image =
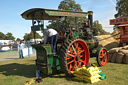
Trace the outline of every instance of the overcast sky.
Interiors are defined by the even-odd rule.
[[[1,1],[0,8],[0,32],[2,32],[6,34],[7,32],[11,32],[12,33],[14,37],[23,39],[23,37],[25,33],[29,33],[31,30],[31,20],[26,20],[21,17],[21,13],[22,13],[27,10],[33,8],[42,8],[53,9],[57,9],[59,5],[62,0],[0,0]],[[115,8],[116,2],[116,0],[75,0],[77,4],[80,4],[83,11],[85,12],[89,11],[93,11],[94,13],[93,19],[96,20],[98,20],[103,27],[111,27],[113,26],[109,25],[109,19],[113,19],[116,12]],[[113,31],[112,28],[102,28],[106,31],[111,32]],[[46,22],[45,24],[47,24]]]

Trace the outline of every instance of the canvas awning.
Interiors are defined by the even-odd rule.
[[[78,12],[74,11],[60,10],[47,9],[37,8],[32,8],[34,9],[30,9],[21,14],[22,17],[27,20],[39,20],[37,19],[42,20],[53,20],[60,19],[60,18],[65,16],[80,17],[86,17],[87,13],[85,12]]]

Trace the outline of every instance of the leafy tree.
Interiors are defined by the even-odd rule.
[[[0,40],[4,40],[6,36],[4,33],[0,32]]]
[[[61,18],[61,20],[53,20],[48,22],[52,23],[48,25],[47,28],[52,28],[57,30],[58,31],[68,30],[73,28],[77,28],[75,29],[79,30],[77,29],[83,26],[80,24],[84,22],[84,18],[78,18],[72,17],[68,17],[65,19],[66,18]],[[61,1],[58,7],[59,10],[63,10],[78,11],[82,11],[82,10],[79,4],[75,4],[77,3],[73,0],[65,0]]]
[[[94,33],[95,31],[94,36],[100,35],[104,35],[109,34],[111,33],[105,31],[105,30],[102,29],[102,25],[98,22],[100,21],[94,21],[93,25]]]
[[[24,37],[24,41],[25,39],[26,41],[32,39],[28,36],[31,35],[29,33],[25,33]]]
[[[83,24],[84,20],[88,20],[85,18],[81,18],[67,17],[66,20],[63,18],[60,20],[55,20],[49,21],[52,23],[48,25],[47,28],[52,28],[58,30],[56,31],[60,31],[67,30],[69,27],[69,29],[76,28],[77,30],[82,27],[82,22]],[[59,10],[65,10],[78,11],[82,11],[82,10],[79,4],[76,4],[74,0],[64,0],[62,1],[61,1],[58,7]],[[95,28],[94,29],[96,34],[94,35],[110,34],[108,33],[102,29],[102,25],[98,23],[100,22],[97,21],[95,22],[94,23]]]
[[[116,0],[117,2],[116,6],[117,14],[115,14],[116,19],[117,18],[122,17],[124,17],[128,16],[128,0]]]
[[[18,38],[17,37],[16,41],[20,41],[22,39]]]
[[[8,32],[6,35],[5,39],[8,40],[15,40],[15,37],[11,34],[13,33]]]
[[[28,33],[27,32],[24,36],[24,40],[26,40],[26,41],[34,38],[34,33],[32,32]],[[36,31],[35,35],[36,39],[40,39],[39,38],[41,39],[42,38]]]

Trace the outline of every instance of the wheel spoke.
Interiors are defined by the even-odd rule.
[[[74,46],[72,45],[73,50],[76,55],[76,52]]]
[[[76,62],[76,69],[78,69],[77,64]]]
[[[66,58],[66,60],[68,60],[72,58],[73,57],[70,57]]]
[[[70,56],[72,57],[76,57],[75,56],[69,53],[66,54]]]
[[[83,50],[79,52],[78,51],[78,55],[82,53],[83,52],[85,51]]]
[[[79,56],[82,57],[83,57],[83,55]]]
[[[75,52],[76,51],[78,47],[78,42],[75,48]]]
[[[71,65],[70,63],[69,70],[70,72],[71,70]]]
[[[76,66],[76,61],[72,69],[72,72]]]
[[[79,69],[81,66],[79,60],[78,63]]]
[[[99,58],[103,58],[103,55],[100,55]]]
[[[83,60],[79,60],[80,62],[85,63]]]
[[[71,55],[72,53],[72,51],[70,47],[69,48]]]
[[[73,60],[69,62],[66,64],[68,65],[74,62],[74,60]]]

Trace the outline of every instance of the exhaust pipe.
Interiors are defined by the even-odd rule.
[[[88,11],[88,19],[89,25],[91,29],[92,31],[93,29],[93,12],[92,11]]]

